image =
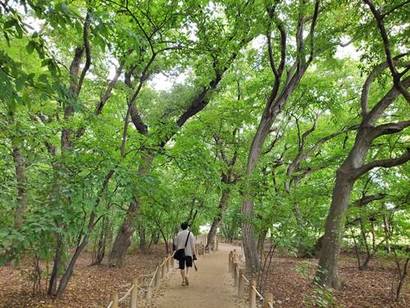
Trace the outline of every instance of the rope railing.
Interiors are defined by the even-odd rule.
[[[173,264],[174,264],[173,254],[164,258],[161,263],[157,266],[152,274],[146,275],[141,275],[140,278],[150,278],[148,283],[145,288],[140,286],[136,277],[130,287],[120,299],[118,292],[114,293],[110,302],[106,308],[119,308],[120,304],[126,301],[126,299],[130,297],[129,307],[134,308],[144,300],[149,306],[152,301],[153,290],[159,287],[161,279],[164,279],[168,274],[174,268]],[[194,245],[198,256],[204,255],[211,252],[206,248],[205,242],[206,244],[206,237],[198,237],[203,239],[198,243]],[[214,245],[214,250],[218,250],[218,240],[219,239],[215,238]]]
[[[239,259],[240,257],[235,248],[234,250],[229,252],[228,266],[228,270],[233,276],[234,285],[237,289],[237,293],[240,298],[243,298],[245,294],[245,287],[247,283],[249,290],[247,297],[249,304],[249,308],[257,308],[257,297],[261,303],[263,308],[273,308],[273,293],[266,293],[265,297],[257,290],[256,283],[255,279],[248,279],[245,274],[245,270],[239,267]]]

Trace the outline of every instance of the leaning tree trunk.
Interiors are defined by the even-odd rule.
[[[122,224],[113,244],[111,252],[109,256],[109,266],[122,266],[126,254],[129,247],[131,243],[131,237],[135,231],[134,228],[135,219],[139,208],[139,204],[137,200],[131,201],[131,203],[127,212],[125,219]]]
[[[313,53],[307,62],[304,60],[297,59],[295,63],[297,69],[291,77],[289,75],[285,83],[285,87],[279,91],[282,77],[286,52],[283,49],[281,63],[283,64],[280,74],[275,73],[275,81],[270,95],[267,101],[255,135],[252,142],[248,156],[246,171],[245,189],[241,212],[243,217],[242,227],[243,243],[246,261],[247,270],[255,274],[260,270],[260,262],[257,249],[254,227],[252,223],[254,214],[253,193],[254,188],[251,186],[252,179],[266,139],[269,133],[273,123],[282,111],[289,97],[297,87],[312,59]],[[318,12],[318,1],[316,1],[314,17],[313,18],[314,22],[311,30],[313,32]],[[298,33],[303,33],[303,22],[301,28],[298,28]],[[304,40],[298,35],[297,40]]]
[[[138,214],[138,211],[140,207],[140,201],[136,195],[134,199],[130,204],[126,215],[120,228],[114,241],[113,246],[111,252],[109,256],[109,266],[122,266],[125,256],[131,243],[131,237],[135,230],[135,220]],[[153,159],[154,158],[152,153],[144,153],[143,160],[138,170],[138,177],[142,177],[147,175],[149,173]]]
[[[62,264],[63,248],[64,245],[63,240],[63,235],[57,233],[55,254],[54,255],[52,272],[50,276],[49,282],[48,291],[47,290],[48,295],[55,296],[57,291],[58,280],[58,276],[61,264]]]
[[[259,160],[264,142],[268,134],[274,118],[265,114],[266,110],[262,116],[258,129],[252,142],[248,158],[246,174],[248,178],[245,188],[244,200],[243,202],[241,211],[243,216],[242,228],[243,244],[247,270],[255,274],[260,270],[260,260],[257,248],[257,240],[253,224],[254,209],[253,198],[251,191],[253,190],[251,186],[251,178],[256,168],[257,162]]]
[[[340,288],[341,284],[338,278],[337,271],[338,256],[340,251],[344,229],[346,212],[349,203],[354,181],[348,174],[339,169],[336,176],[336,181],[333,193],[331,208],[326,221],[325,234],[322,242],[322,246],[320,255],[319,266],[317,277],[322,285],[334,288]]]
[[[107,239],[109,235],[110,222],[108,217],[104,217],[103,216],[101,229],[98,237],[98,241],[96,247],[95,246],[95,251],[91,265],[100,265],[104,258],[107,245]]]
[[[321,285],[337,289],[341,287],[341,283],[338,277],[337,271],[338,265],[338,258],[340,251],[345,225],[346,214],[354,184],[358,176],[356,170],[362,166],[371,144],[371,139],[369,133],[369,128],[364,127],[360,127],[356,136],[355,143],[351,151],[348,156],[336,172],[336,178],[335,185],[333,190],[331,206],[326,220],[325,233],[323,237],[318,269],[316,275],[316,279]]]
[[[77,247],[65,271],[60,280],[60,281],[56,294],[57,298],[61,296],[65,290],[70,280],[74,270],[75,265],[81,253],[88,243],[89,238],[89,234],[85,234],[81,242]]]
[[[214,219],[210,229],[207,236],[207,242],[206,246],[212,250],[216,249],[215,248],[214,246],[216,234],[222,220],[224,212],[227,206],[229,199],[230,194],[230,190],[228,188],[224,188],[220,199],[218,208],[218,212]]]

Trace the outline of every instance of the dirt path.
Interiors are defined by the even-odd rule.
[[[185,287],[181,286],[181,278],[179,270],[175,270],[167,281],[163,285],[159,291],[159,296],[153,306],[160,308],[178,308],[182,307],[187,308],[208,308],[221,307],[226,308],[241,307],[241,304],[235,293],[235,289],[233,286],[233,281],[227,269],[228,264],[228,255],[230,250],[239,248],[225,244],[219,244],[219,250],[201,257],[197,262],[198,272],[191,271],[189,275],[190,279],[190,287]]]

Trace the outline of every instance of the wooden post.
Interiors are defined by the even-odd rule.
[[[133,281],[133,288],[131,294],[131,308],[137,308],[137,304],[138,290],[138,281],[139,280],[135,279]]]
[[[115,293],[113,296],[113,303],[111,307],[112,308],[119,308],[119,304],[118,293]]]
[[[256,283],[254,279],[253,279],[250,284],[249,295],[249,308],[256,308]]]
[[[243,278],[244,272],[244,270],[243,269],[239,269],[238,286],[238,297],[242,298],[244,291],[244,282],[245,282]]]
[[[228,259],[229,257],[228,264],[228,271],[231,272],[232,272],[232,259],[233,253],[231,250],[229,253]]]
[[[264,300],[263,308],[270,308],[273,303],[273,294],[269,292],[268,294],[267,292]]]
[[[157,268],[154,275],[155,275],[154,282],[154,286],[157,287],[159,286],[160,275],[159,271],[160,273],[160,267],[157,267]]]
[[[149,305],[150,305],[152,297],[152,286],[150,285],[148,285],[147,290],[146,300],[148,304]]]
[[[238,284],[238,264],[239,263],[235,262],[233,264],[233,274],[234,282],[234,286],[235,288]]]
[[[165,270],[165,266],[166,260],[165,258],[161,266],[161,278],[165,278],[165,274],[166,274]]]

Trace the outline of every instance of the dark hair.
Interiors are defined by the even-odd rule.
[[[188,228],[189,224],[186,222],[182,222],[184,223],[180,223],[182,224],[180,225],[182,230],[186,230]]]

